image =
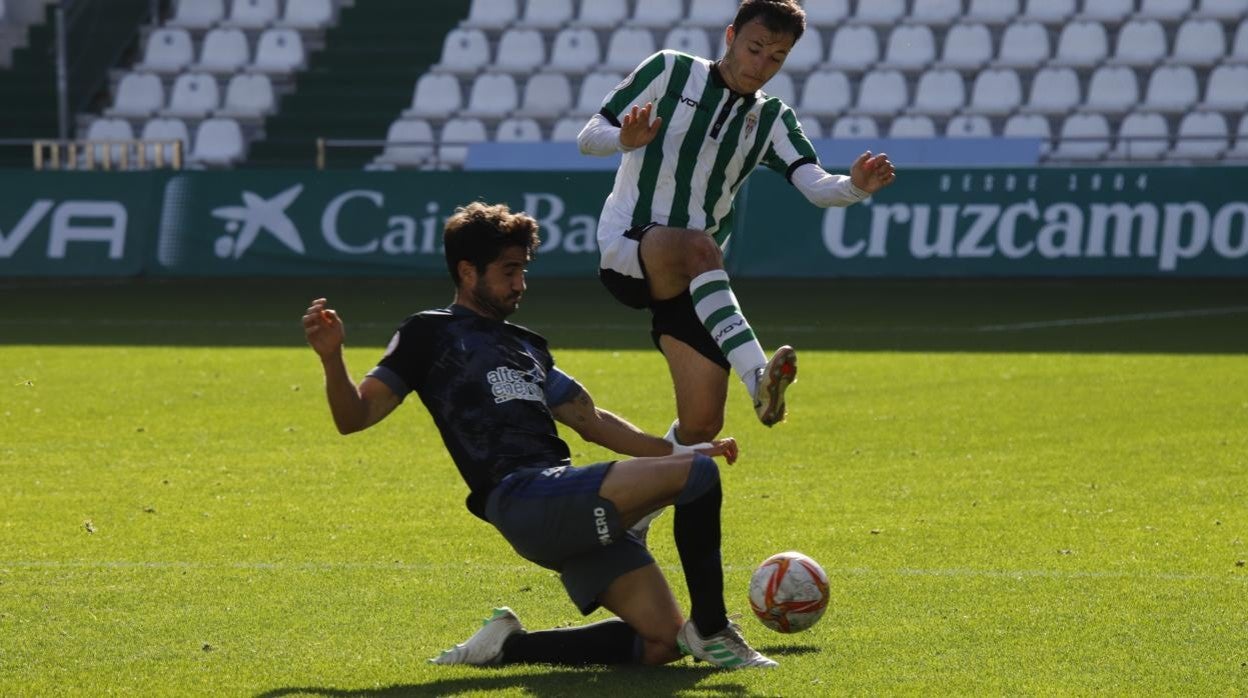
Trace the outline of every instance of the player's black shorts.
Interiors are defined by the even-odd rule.
[[[690,293],[687,288],[682,294],[671,299],[656,301],[651,298],[647,278],[635,278],[608,268],[600,268],[599,273],[600,279],[612,296],[625,305],[636,309],[649,308],[652,314],[652,341],[661,352],[660,336],[667,335],[683,342],[702,355],[726,370],[730,369],[730,363],[696,314]],[[639,242],[648,231],[660,224],[652,222],[629,230],[624,234],[626,238]],[[637,260],[644,276],[646,272],[637,245]]]

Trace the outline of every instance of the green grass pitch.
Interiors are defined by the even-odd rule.
[[[407,313],[450,301],[446,281],[265,281],[4,282],[0,287],[0,695],[440,696],[444,695],[635,696],[982,695],[986,694],[1241,695],[1248,691],[1248,285],[1243,282],[740,282],[735,288],[766,347],[795,344],[801,364],[788,422],[770,430],[759,426],[734,379],[725,431],[741,441],[742,460],[724,468],[726,599],[753,643],[782,664],[772,672],[716,672],[690,662],[654,669],[441,668],[424,661],[470,634],[492,606],[509,604],[532,629],[581,623],[554,575],[523,561],[463,507],[463,487],[427,415],[415,399],[371,431],[343,438],[333,430],[317,364],[297,321],[308,300],[324,293],[348,323],[348,361],[357,379],[373,366],[393,328]],[[535,279],[516,321],[548,335],[559,364],[587,385],[597,402],[660,434],[674,416],[669,376],[646,336],[647,316],[614,306],[595,283]],[[750,616],[745,594],[749,573],[768,554],[800,549],[823,564],[833,582],[830,610],[810,632],[787,636],[768,631]],[[685,596],[668,515],[655,523],[651,544],[682,602]],[[580,464],[609,456],[565,433]]]

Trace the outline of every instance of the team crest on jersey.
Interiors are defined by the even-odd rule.
[[[746,115],[743,133],[743,138],[748,139],[750,138],[758,124],[758,115],[751,113]]]
[[[502,366],[486,374],[495,403],[499,404],[513,400],[544,401],[544,391],[538,377],[536,369],[529,371],[522,371]]]

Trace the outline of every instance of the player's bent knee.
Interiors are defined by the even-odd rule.
[[[694,502],[719,484],[720,478],[718,465],[711,457],[700,454],[695,454],[684,487],[674,502],[678,505]]]
[[[723,268],[723,253],[713,237],[701,231],[691,231],[684,238],[684,255],[690,267],[699,271],[708,269]]]
[[[679,437],[682,442],[687,444],[707,442],[713,441],[723,428],[723,418],[703,420],[694,418],[687,420],[682,419],[679,428]]]

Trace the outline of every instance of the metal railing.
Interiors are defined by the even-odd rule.
[[[124,171],[162,169],[182,170],[184,162],[184,143],[180,140],[59,140],[41,139],[32,142],[32,162],[34,170],[87,170]]]

